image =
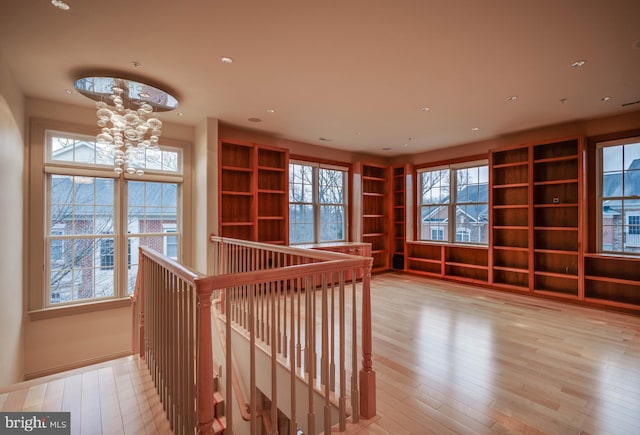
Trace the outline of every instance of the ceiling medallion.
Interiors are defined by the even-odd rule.
[[[115,166],[114,170],[118,175],[125,171],[130,174],[142,175],[147,150],[159,150],[158,141],[161,134],[162,122],[155,116],[156,112],[170,111],[178,108],[178,101],[174,96],[165,91],[143,83],[121,78],[107,77],[84,77],[74,81],[74,88],[83,95],[97,102],[97,125],[103,129],[96,137],[98,151],[113,159]]]

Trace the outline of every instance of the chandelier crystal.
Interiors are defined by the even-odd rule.
[[[97,101],[97,125],[102,128],[96,139],[98,152],[103,152],[114,161],[115,166],[114,171],[118,174],[124,173],[141,175],[144,173],[146,150],[159,150],[158,142],[161,134],[162,122],[156,117],[156,112],[172,110],[178,107],[178,100],[167,92],[146,84],[121,78],[103,77],[84,77],[75,81],[74,86],[77,91],[90,98]]]

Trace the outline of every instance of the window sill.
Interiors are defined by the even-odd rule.
[[[131,297],[126,297],[124,298],[107,300],[103,301],[90,302],[81,304],[71,305],[41,309],[29,311],[28,313],[30,320],[34,321],[55,318],[106,310],[131,306]]]

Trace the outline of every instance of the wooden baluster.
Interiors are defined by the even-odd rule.
[[[277,356],[275,344],[276,340],[276,328],[273,320],[274,318],[272,314],[271,319],[272,319],[270,339],[271,343],[271,424],[272,434],[278,434],[278,417],[277,372]],[[275,282],[270,283],[270,296],[272,313],[276,310],[276,305]]]
[[[327,273],[327,272],[323,272],[321,282],[322,280],[322,304],[321,302],[322,313],[321,317],[322,327],[321,336],[322,334],[321,367],[321,382],[324,386],[325,401],[324,412],[324,431],[326,435],[331,434],[331,414],[332,406],[330,401],[330,397],[329,350],[329,326],[328,321],[329,317],[328,310]]]
[[[290,362],[290,392],[291,410],[290,431],[290,435],[297,435],[298,422],[297,421],[297,412],[296,405],[297,401],[296,394],[296,383],[297,379],[296,374],[296,348],[295,325],[295,294],[297,293],[295,285],[295,280],[289,280],[289,286],[287,290],[290,298],[290,349],[289,354],[291,359]]]
[[[144,255],[139,248],[139,256],[138,275],[140,278],[140,285],[137,298],[140,309],[139,320],[138,334],[139,352],[140,357],[144,358],[145,352],[145,335],[144,337],[145,329],[145,306],[144,283]]]
[[[225,369],[226,391],[227,402],[225,404],[225,413],[227,425],[226,429],[229,434],[233,434],[233,405],[231,401],[233,397],[232,360],[232,346],[231,319],[226,318],[225,333],[225,346],[226,350],[225,355]],[[232,298],[228,298],[237,301],[239,298],[237,294],[242,291],[242,287],[236,287],[232,290]],[[230,309],[231,300],[227,300],[227,309]]]
[[[256,334],[255,332],[257,323],[255,318],[256,306],[255,296],[256,292],[256,286],[252,284],[249,288],[249,323],[250,345],[250,413],[251,417],[250,426],[250,435],[257,435],[257,410],[256,377],[255,355],[256,339]]]
[[[330,308],[331,312],[330,327],[331,331],[330,333],[331,337],[330,350],[331,353],[330,358],[330,378],[329,382],[331,391],[335,393],[335,369],[336,371],[335,362],[335,300],[335,282],[334,273],[331,273],[330,277],[331,281],[330,289],[331,291],[331,297]]]
[[[358,357],[357,310],[358,305],[356,280],[352,280],[352,347],[351,351],[352,357],[351,393],[352,420],[353,424],[359,422],[360,413],[358,411],[360,408],[360,398],[358,378]]]
[[[313,277],[306,277],[305,296],[305,316],[306,320],[305,335],[305,369],[308,375],[308,383],[307,387],[308,397],[308,431],[311,435],[317,433],[315,427],[314,396],[314,387],[313,364],[312,360],[314,356],[313,348],[315,347],[312,324],[315,320],[312,310],[312,289]]]
[[[339,351],[340,355],[339,364],[340,388],[339,405],[339,427],[340,431],[346,430],[346,403],[347,399],[346,392],[346,360],[345,351],[346,347],[345,343],[346,337],[346,313],[345,294],[344,271],[339,271],[339,293],[338,297],[339,311]],[[357,414],[357,407],[351,411],[353,415]],[[352,348],[352,353],[357,356],[357,351]],[[355,323],[352,327],[355,332],[356,328]],[[353,370],[357,370],[357,360],[356,365]],[[352,384],[354,380],[354,376],[352,376]]]

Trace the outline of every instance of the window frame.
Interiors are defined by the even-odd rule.
[[[597,253],[640,257],[640,251],[629,251],[624,249],[627,235],[637,235],[631,232],[632,225],[636,232],[635,225],[628,223],[626,217],[630,218],[636,216],[634,215],[622,216],[620,224],[617,226],[622,226],[622,250],[609,249],[605,249],[603,213],[603,206],[606,201],[640,201],[640,195],[624,195],[624,187],[622,187],[621,195],[604,197],[604,148],[636,144],[640,144],[640,136],[633,136],[618,139],[599,141],[595,143],[596,177],[596,193],[595,204],[596,208],[595,212],[596,216],[596,249]],[[625,175],[628,169],[624,167],[624,159],[623,164],[621,178],[624,186]],[[624,232],[624,228],[629,228],[628,232]],[[640,230],[637,230],[639,235]]]
[[[47,188],[49,174],[58,174],[68,176],[90,176],[113,178],[118,185],[116,191],[119,196],[126,185],[126,180],[173,181],[179,180],[181,185],[178,205],[182,223],[191,221],[190,201],[191,197],[191,173],[184,170],[191,167],[191,144],[185,141],[162,138],[162,148],[171,151],[177,151],[180,155],[179,174],[171,172],[167,174],[154,170],[146,170],[143,176],[124,174],[117,176],[113,170],[113,166],[55,160],[49,159],[49,136],[61,135],[76,138],[81,137],[94,143],[97,132],[95,125],[74,124],[66,121],[56,121],[34,118],[30,124],[30,141],[25,153],[25,157],[28,164],[26,174],[28,199],[26,206],[27,214],[25,242],[26,246],[26,265],[28,272],[25,277],[25,286],[27,290],[27,311],[31,320],[37,320],[126,306],[130,306],[130,298],[126,293],[126,276],[130,255],[119,253],[118,266],[121,275],[114,284],[114,295],[106,298],[90,298],[61,303],[51,303],[50,296],[51,291],[48,285],[49,266],[48,215],[51,209],[49,201],[50,195]],[[182,261],[188,264],[191,260],[191,227],[181,227]],[[126,208],[119,206],[121,199],[114,199],[114,219],[126,222]],[[117,246],[127,246],[126,234],[115,237],[116,252],[120,250]],[[56,238],[56,233],[52,233],[52,238]],[[95,267],[100,267],[98,263],[93,263]]]
[[[442,165],[438,165],[422,167],[416,170],[416,220],[417,224],[416,233],[416,240],[422,242],[455,244],[479,246],[488,246],[490,241],[487,233],[487,242],[457,240],[458,231],[466,229],[458,226],[456,211],[457,206],[486,204],[488,214],[489,200],[488,194],[489,176],[489,166],[488,159],[474,159],[474,160]],[[467,169],[485,167],[487,172],[487,195],[486,202],[459,202],[457,197],[458,179],[457,175],[459,170]],[[423,174],[429,172],[444,171],[448,171],[449,177],[448,189],[449,191],[446,202],[422,202],[422,194]],[[444,207],[447,211],[446,223],[435,223],[429,227],[431,238],[423,238],[422,223],[422,212],[425,207]],[[440,240],[433,239],[433,230],[437,230],[438,234],[444,231],[444,238]],[[486,224],[488,228],[488,220]]]
[[[346,242],[348,238],[349,221],[348,208],[350,190],[349,189],[350,167],[345,165],[306,160],[295,158],[290,158],[288,164],[289,175],[292,173],[290,165],[296,165],[312,167],[312,202],[294,202],[290,200],[291,195],[292,183],[289,182],[288,201],[288,211],[290,214],[292,205],[311,205],[313,209],[313,241],[294,242],[291,240],[292,228],[292,222],[289,218],[289,244],[293,246],[297,245],[342,242]],[[343,173],[342,196],[343,203],[320,203],[319,193],[320,185],[319,171],[323,169],[340,171]],[[320,222],[321,208],[324,206],[329,206],[342,207],[343,211],[343,238],[332,240],[321,240],[321,227]]]

